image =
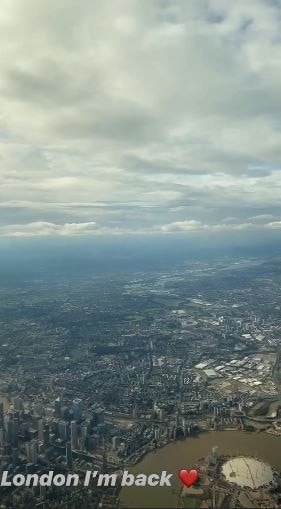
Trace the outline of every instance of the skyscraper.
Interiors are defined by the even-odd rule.
[[[71,443],[69,442],[67,442],[66,447],[66,460],[67,466],[68,468],[72,468],[72,456]]]
[[[23,410],[23,400],[18,396],[14,398],[13,401],[14,410],[16,411],[20,411]]]
[[[72,421],[71,424],[71,446],[73,450],[76,450],[78,447],[78,440],[77,425],[76,421]]]
[[[26,448],[27,459],[29,463],[36,464],[37,462],[37,442],[36,440],[32,440],[34,441],[25,444]]]
[[[12,462],[15,467],[18,463],[18,449],[19,448],[16,447],[12,448]]]
[[[31,463],[36,464],[37,462],[37,441],[35,440],[31,442],[30,447],[30,459]]]
[[[102,471],[103,473],[107,472],[108,465],[107,462],[107,454],[106,449],[104,444],[103,452],[102,467]]]
[[[3,427],[4,421],[4,405],[2,401],[0,404],[0,426]]]
[[[5,422],[6,434],[6,438],[8,443],[12,443],[13,439],[13,422],[10,420],[9,420]]]
[[[43,436],[44,438],[44,444],[45,446],[49,445],[50,442],[49,437],[49,424],[46,424],[44,428]]]
[[[59,435],[59,436],[61,439],[66,441],[69,440],[69,423],[65,421],[60,421],[58,425]]]
[[[57,398],[55,401],[55,417],[60,417],[61,411],[61,403],[60,398]]]
[[[115,452],[118,448],[119,444],[119,438],[118,436],[114,436],[112,439],[112,448]]]
[[[43,419],[39,419],[38,422],[38,438],[40,442],[44,442],[44,423]]]
[[[78,398],[77,398],[73,400],[73,407],[72,405],[73,411],[73,417],[75,421],[79,421],[82,417],[82,400]]]
[[[5,430],[2,428],[0,428],[0,448],[2,449],[4,447],[5,441]]]

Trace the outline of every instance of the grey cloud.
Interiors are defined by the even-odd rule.
[[[279,168],[281,158],[280,93],[281,83],[280,2],[267,0],[226,2],[222,0],[164,0],[69,1],[3,0],[0,16],[0,77],[1,139],[0,174],[0,225],[36,224],[36,232],[45,223],[56,225],[98,223],[101,230],[109,232],[138,231],[164,232],[165,228],[198,228],[202,233],[212,227],[224,232],[229,217],[238,218],[232,224],[245,229],[267,224],[276,229],[280,215],[281,179]],[[43,230],[56,234],[56,228],[44,225]],[[70,227],[61,226],[58,231],[71,234]]]

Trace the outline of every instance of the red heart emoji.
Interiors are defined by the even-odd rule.
[[[189,471],[187,469],[183,469],[179,471],[179,477],[182,482],[185,486],[190,487],[194,485],[198,479],[199,477],[198,471],[194,469],[193,469]]]

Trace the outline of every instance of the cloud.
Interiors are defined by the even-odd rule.
[[[281,216],[281,123],[281,44],[280,40],[281,2],[265,0],[227,2],[223,0],[141,0],[83,0],[66,0],[42,2],[35,0],[2,0],[0,17],[0,228],[9,231],[12,224],[20,235],[26,225],[27,230],[73,233],[68,225],[99,224],[98,232],[148,232],[195,231],[201,234],[215,228],[223,232],[232,225],[239,229],[254,229],[256,224],[276,224]]]
[[[187,220],[185,221],[179,221],[165,225],[161,228],[163,232],[186,232],[199,231],[206,227],[199,222],[200,221],[192,220]]]
[[[95,222],[85,223],[78,223],[55,224],[46,222],[42,222],[38,221],[38,222],[20,225],[12,225],[0,227],[0,236],[7,237],[23,237],[46,236],[72,236],[90,234],[97,231],[97,227]]]
[[[262,223],[260,222],[256,223],[252,222],[240,223],[235,223],[227,221],[223,221],[218,224],[202,224],[201,222],[194,220],[188,220],[167,224],[162,226],[161,230],[166,233],[183,232],[203,232],[226,233],[232,232],[257,231],[261,233],[264,230],[277,229],[281,229],[281,221],[272,222],[268,223]]]
[[[11,238],[16,237],[38,237],[75,236],[112,235],[146,235],[173,234],[177,233],[186,234],[199,234],[214,233],[221,234],[235,232],[243,234],[243,232],[256,232],[260,234],[268,230],[277,230],[281,229],[281,220],[273,222],[260,224],[251,222],[243,223],[235,223],[223,222],[216,224],[203,224],[199,221],[195,220],[186,220],[162,225],[156,225],[153,227],[132,229],[128,227],[126,229],[114,223],[110,226],[103,227],[95,222],[71,223],[58,224],[54,223],[39,221],[23,224],[13,224],[0,226],[0,237],[7,237]]]
[[[274,229],[281,229],[281,221],[274,221],[276,222],[272,222],[267,225],[269,228]]]

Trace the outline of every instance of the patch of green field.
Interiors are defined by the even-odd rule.
[[[259,401],[250,409],[248,413],[250,417],[251,416],[255,417],[260,416],[266,416],[268,412],[269,408],[269,402],[267,401]]]
[[[202,504],[202,499],[201,499],[197,497],[185,496],[184,499],[183,504],[184,502],[184,508],[189,508],[191,509],[200,507],[201,502]]]
[[[164,305],[168,307],[179,308],[183,309],[183,306],[186,306],[187,303],[186,302],[179,299],[167,296],[163,297],[160,297],[158,296],[153,298],[154,304],[156,303],[160,305]]]
[[[248,415],[250,417],[267,417],[272,415],[281,405],[281,401],[279,398],[278,400],[272,401],[271,402],[267,401],[259,401],[249,410]]]
[[[243,422],[246,427],[252,428],[252,430],[261,431],[266,429],[270,426],[269,425],[267,422],[259,421],[249,418],[243,418]]]

